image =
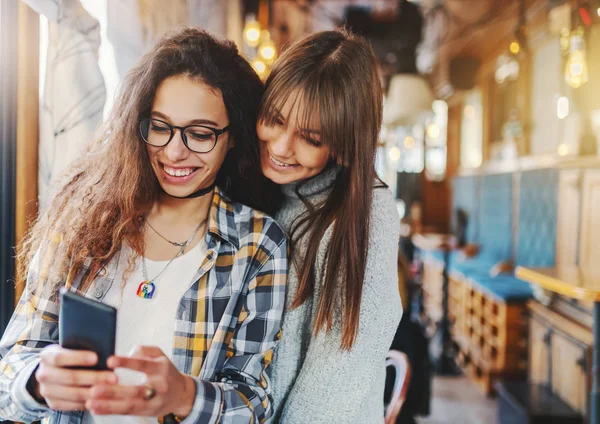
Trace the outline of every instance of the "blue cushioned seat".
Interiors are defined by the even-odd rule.
[[[477,275],[489,276],[490,269],[496,265],[496,261],[491,260],[490,258],[480,257],[462,259],[458,253],[450,262],[449,267],[450,272],[457,272],[467,277],[471,277]]]
[[[533,297],[533,291],[530,284],[511,275],[506,274],[502,274],[496,277],[480,278],[470,278],[473,283],[489,293],[507,302],[514,301],[525,301]]]

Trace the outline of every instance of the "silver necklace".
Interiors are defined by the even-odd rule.
[[[149,221],[145,220],[146,224],[159,236],[164,240],[176,247],[181,247],[185,245],[186,243],[186,241],[182,242],[174,242],[170,240],[165,237],[160,233],[151,225]],[[205,221],[204,219],[203,223]]]
[[[176,245],[180,247],[180,249],[177,253],[155,277],[151,279],[148,279],[146,260],[144,255],[142,255],[142,272],[144,280],[139,285],[136,294],[140,297],[146,299],[151,299],[157,290],[154,281],[158,280],[175,259],[182,255],[188,246],[196,236],[201,227],[206,223],[207,219],[206,218],[200,222],[200,223],[188,240]],[[149,224],[147,220],[145,222]],[[173,244],[175,243],[171,242],[169,243]],[[157,232],[158,235],[162,236]]]

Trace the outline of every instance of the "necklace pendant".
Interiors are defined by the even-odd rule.
[[[142,298],[147,299],[151,299],[153,296],[155,292],[155,286],[153,282],[151,281],[146,281],[148,280],[141,282],[137,290],[136,295]]]

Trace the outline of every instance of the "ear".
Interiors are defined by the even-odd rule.
[[[236,141],[233,137],[229,137],[228,142],[228,151],[232,150],[235,146],[236,145]]]

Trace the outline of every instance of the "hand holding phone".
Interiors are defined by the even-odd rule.
[[[27,390],[40,404],[46,404],[52,409],[58,411],[72,411],[85,409],[85,403],[89,396],[90,387],[101,384],[114,384],[119,381],[113,371],[98,371],[90,369],[97,363],[97,355],[92,351],[74,350],[66,349],[56,344],[52,344],[43,349],[40,355],[40,362],[36,370],[31,376],[27,385]]]
[[[106,363],[107,359],[115,353],[116,321],[116,309],[108,305],[87,298],[63,288],[61,294],[59,325],[59,336],[60,344],[63,348],[75,350],[87,350],[97,353],[98,362],[91,368],[97,370],[108,370]]]
[[[52,409],[62,411],[80,410],[85,408],[85,403],[89,396],[89,387],[99,384],[116,384],[119,378],[106,365],[107,358],[114,354],[116,326],[116,310],[109,306],[86,298],[62,288],[61,295],[59,322],[59,336],[60,346],[53,344],[43,349],[40,355],[40,364],[31,376],[26,388],[38,402],[48,404]]]

